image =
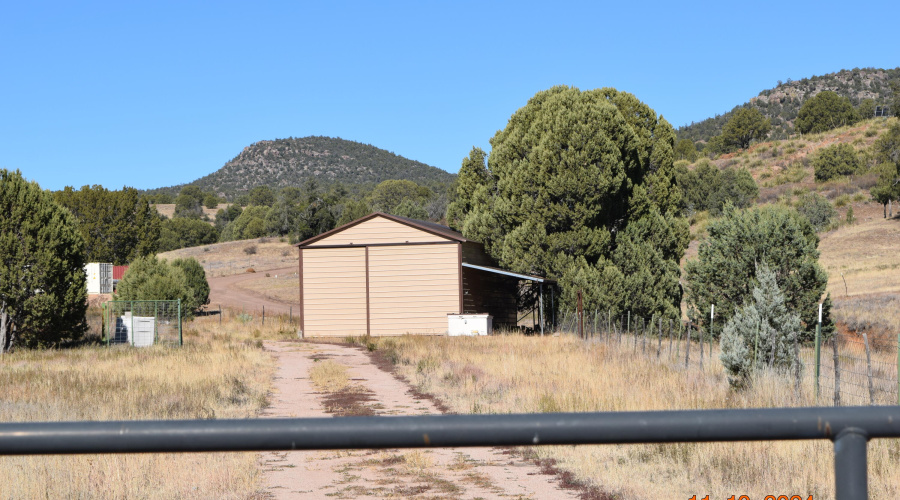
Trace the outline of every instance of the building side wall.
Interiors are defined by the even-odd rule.
[[[366,221],[338,232],[308,245],[310,247],[334,245],[362,244],[400,244],[404,243],[443,242],[450,240],[382,217],[375,217]]]
[[[303,300],[304,336],[332,336],[363,335],[367,334],[366,313],[366,283],[365,248],[328,248],[330,249],[303,250]]]
[[[486,254],[483,244],[470,241],[462,242],[462,259],[464,263],[483,266],[496,267],[497,263]]]
[[[459,314],[459,283],[458,246],[454,244],[441,245],[425,245],[369,247],[370,318],[372,335],[431,334],[445,334],[447,330],[447,314]]]

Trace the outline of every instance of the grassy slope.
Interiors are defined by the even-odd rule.
[[[159,254],[159,258],[170,259],[193,257],[205,268],[208,277],[226,276],[243,273],[252,268],[257,271],[289,267],[296,264],[298,257],[297,249],[287,242],[277,238],[265,237],[251,240],[241,240],[179,249]],[[255,253],[247,252],[255,246]]]
[[[815,191],[829,199],[837,208],[840,218],[844,219],[848,208],[853,207],[856,222],[851,225],[842,224],[838,227],[820,234],[821,261],[829,275],[828,291],[836,298],[876,293],[900,292],[900,254],[891,251],[892,246],[900,237],[900,220],[883,218],[883,206],[871,200],[869,190],[876,180],[872,173],[823,183],[816,183],[810,159],[819,149],[837,143],[849,143],[859,150],[867,149],[896,119],[886,120],[871,120],[825,133],[808,135],[787,140],[760,143],[743,152],[725,155],[713,162],[720,167],[739,167],[748,168],[760,186],[759,204],[782,202],[793,205],[803,193]],[[693,241],[685,259],[695,258],[699,241]],[[699,223],[694,225],[693,232],[699,234],[702,242],[704,221],[701,217]],[[841,275],[842,271],[847,282],[846,292]]]

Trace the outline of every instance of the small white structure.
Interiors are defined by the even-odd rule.
[[[87,283],[87,290],[88,294],[109,294],[113,293],[113,267],[111,263],[88,263],[85,267]]]
[[[492,323],[493,317],[488,314],[448,314],[448,334],[451,336],[461,336],[492,335]]]
[[[116,318],[115,341],[120,342],[126,342],[136,347],[145,347],[154,345],[155,335],[155,317],[149,317],[133,316],[131,312],[125,312],[123,315]]]

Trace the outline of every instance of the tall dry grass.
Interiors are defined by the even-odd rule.
[[[792,380],[777,373],[761,373],[748,391],[731,392],[720,362],[709,363],[708,351],[704,369],[683,369],[683,357],[674,362],[666,347],[658,360],[654,349],[644,353],[626,337],[624,342],[583,342],[571,336],[531,337],[512,335],[485,337],[402,337],[378,341],[396,363],[399,371],[422,390],[439,396],[454,410],[463,413],[551,412],[563,411],[613,411],[769,407],[816,404],[809,376],[805,378],[800,394],[794,392]],[[557,459],[560,466],[606,491],[627,498],[685,498],[708,495],[713,499],[745,494],[753,498],[784,494],[825,498],[834,497],[833,454],[831,442],[783,442],[577,446],[536,447],[539,456]],[[875,440],[869,446],[870,493],[872,498],[897,498],[900,491],[897,461],[900,456],[900,440]],[[700,350],[695,342],[692,353],[695,363]]]
[[[291,335],[274,325],[267,329],[230,320],[219,327],[217,316],[201,317],[184,325],[185,345],[179,348],[135,348],[123,346],[109,348],[95,343],[74,348],[44,351],[20,351],[0,356],[0,422],[96,420],[252,418],[265,406],[275,366],[273,358],[262,350],[261,338],[276,338]],[[64,498],[261,498],[260,476],[256,453],[202,453],[198,454],[148,454],[0,457],[0,499]]]

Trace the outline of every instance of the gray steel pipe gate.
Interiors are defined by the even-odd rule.
[[[296,450],[508,446],[566,444],[610,444],[827,439],[834,442],[836,494],[838,500],[867,499],[867,443],[869,439],[900,437],[900,406],[881,407],[798,408],[589,413],[412,416],[400,417],[359,417],[292,419],[201,420],[14,423],[0,424],[0,455]]]

